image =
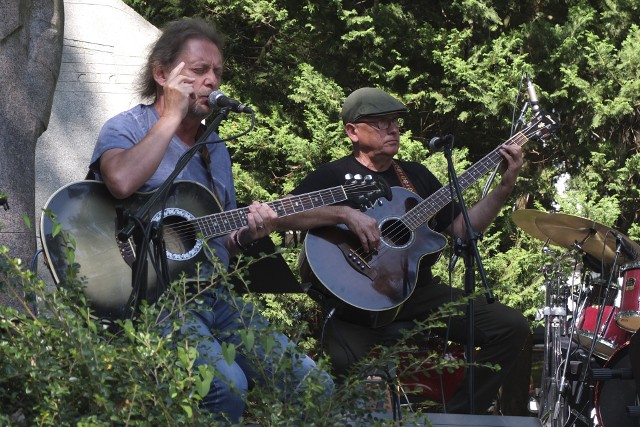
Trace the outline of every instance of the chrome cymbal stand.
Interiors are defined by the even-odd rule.
[[[564,261],[573,254],[571,250],[554,263],[543,267],[543,273],[545,277],[545,307],[541,310],[545,320],[544,355],[542,374],[541,395],[538,415],[543,425],[554,427],[564,426],[569,416],[569,409],[568,400],[565,394],[567,388],[565,382],[566,367],[568,363],[568,352],[563,351],[562,344],[563,338],[571,335],[575,326],[573,322],[569,335],[567,330],[568,304],[569,297],[572,293],[567,279],[569,274]],[[545,244],[543,248],[543,253],[554,254]],[[576,275],[572,273],[572,280]]]

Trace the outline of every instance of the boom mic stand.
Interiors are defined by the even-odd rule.
[[[601,327],[604,314],[603,306],[606,305],[607,298],[609,297],[609,289],[614,277],[615,272],[617,268],[622,247],[622,241],[620,238],[616,238],[616,247],[614,261],[609,276],[605,285],[606,286],[604,300],[602,303],[597,315],[592,341],[587,356],[587,361],[584,368],[581,372],[579,380],[579,386],[576,395],[576,402],[580,402],[582,398],[585,383],[588,381],[591,373],[591,368],[590,359],[594,353]],[[606,325],[611,320],[611,316],[613,316],[613,309],[609,314]]]
[[[469,380],[468,386],[469,400],[469,414],[473,414],[475,410],[475,399],[474,395],[475,385],[474,348],[475,350],[474,315],[475,271],[476,266],[486,290],[486,299],[489,304],[493,303],[495,299],[488,283],[482,261],[476,244],[480,235],[473,230],[464,201],[460,184],[453,164],[452,155],[453,138],[452,144],[445,146],[444,153],[447,160],[450,183],[454,190],[465,222],[467,238],[463,239],[456,239],[455,253],[464,259],[465,267],[465,294],[467,298],[467,304],[466,311],[468,330],[467,344],[465,354],[468,366],[467,373]]]
[[[172,172],[158,188],[134,214],[121,210],[118,214],[118,222],[120,229],[117,235],[118,240],[125,242],[132,238],[138,253],[132,265],[132,291],[126,309],[129,318],[133,318],[138,310],[142,297],[147,296],[147,274],[148,264],[147,255],[149,246],[152,242],[155,250],[156,259],[161,260],[157,276],[156,293],[160,293],[169,286],[169,277],[165,249],[161,225],[164,214],[164,208],[160,219],[157,223],[152,223],[149,228],[144,225],[151,209],[160,199],[166,196],[175,179],[197,152],[197,148],[204,144],[211,133],[216,132],[221,122],[227,118],[231,108],[224,107],[195,143],[179,160]],[[252,126],[255,117],[252,112]]]

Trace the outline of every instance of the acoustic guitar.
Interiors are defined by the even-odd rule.
[[[79,277],[85,283],[84,292],[96,316],[111,319],[123,318],[127,312],[127,304],[132,293],[132,266],[136,258],[136,246],[132,238],[120,240],[118,235],[122,227],[118,212],[125,210],[134,212],[147,201],[153,192],[137,193],[126,199],[120,200],[114,198],[103,183],[96,181],[78,181],[62,187],[48,199],[41,217],[40,230],[42,245],[54,280],[58,285],[65,280],[67,269],[72,265],[78,268]],[[167,267],[170,280],[178,279],[182,272],[193,274],[198,263],[207,261],[205,240],[221,236],[247,225],[247,207],[223,212],[211,191],[199,183],[178,180],[169,190],[162,207],[160,200],[151,208],[146,223],[158,222],[166,252]],[[281,217],[348,200],[360,206],[369,206],[381,197],[390,197],[390,190],[385,180],[355,177],[348,184],[266,203]],[[146,299],[152,304],[164,290],[156,288],[157,277],[149,261],[146,276]]]
[[[414,291],[418,276],[418,266],[425,256],[428,266],[436,262],[447,242],[445,237],[429,228],[427,221],[451,201],[450,189],[444,186],[424,200],[412,192],[400,187],[392,187],[392,201],[371,207],[365,213],[377,220],[381,236],[381,245],[376,251],[364,252],[357,237],[343,225],[315,228],[307,234],[300,270],[303,282],[308,284],[319,298],[334,297],[340,301],[342,310],[351,321],[374,327],[384,326],[394,320],[402,305]],[[517,133],[459,176],[460,186],[465,190],[502,161],[499,150],[502,145],[523,145],[530,139],[544,139],[560,128],[557,122],[551,115],[540,112]]]

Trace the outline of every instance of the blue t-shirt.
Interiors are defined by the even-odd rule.
[[[194,155],[185,168],[181,171],[176,180],[197,182],[212,190],[219,200],[224,210],[236,209],[236,198],[230,156],[225,143],[221,142],[217,134],[213,133],[206,140],[211,143],[206,145],[210,155],[209,172],[199,153]],[[159,115],[152,105],[140,104],[129,110],[121,113],[113,117],[106,122],[100,132],[91,160],[90,168],[96,175],[97,179],[102,180],[99,169],[99,159],[107,150],[115,148],[128,149],[141,141],[159,119]],[[169,145],[162,161],[155,173],[138,191],[145,192],[152,191],[158,188],[173,171],[180,157],[188,151],[189,147],[182,142],[178,137],[174,136]],[[217,257],[224,266],[229,266],[229,254],[222,242],[223,238],[209,239],[208,245],[215,251]],[[212,178],[215,188],[212,188],[211,180]]]

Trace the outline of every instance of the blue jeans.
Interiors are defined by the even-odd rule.
[[[257,335],[251,354],[247,354],[240,332],[250,328],[255,331],[264,330],[269,327],[268,321],[256,311],[254,306],[237,297],[233,297],[224,289],[217,290],[205,293],[198,303],[192,303],[182,320],[183,324],[181,330],[182,337],[196,344],[199,356],[195,362],[195,366],[206,364],[215,367],[216,372],[209,391],[203,402],[203,406],[213,413],[220,414],[220,420],[227,416],[233,423],[238,422],[246,407],[244,399],[252,382],[262,383],[265,377],[273,378],[271,368],[285,351],[291,358],[293,369],[286,374],[278,372],[276,380],[280,390],[284,390],[288,381],[287,390],[296,390],[307,376],[318,379],[323,383],[329,395],[335,385],[329,374],[320,370],[312,359],[295,349],[295,345],[282,333],[270,332],[276,343],[267,355],[263,346],[264,342]],[[222,342],[236,345],[236,356],[232,364],[228,364],[222,354]],[[256,363],[263,368],[258,370],[253,368]]]

